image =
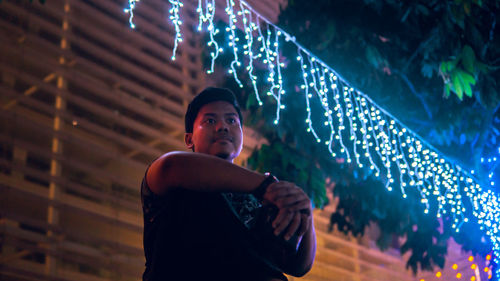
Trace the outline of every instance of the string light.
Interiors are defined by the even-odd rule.
[[[487,175],[487,182],[488,180],[490,186],[493,187],[495,186],[495,178],[496,178],[494,174],[495,169],[499,166],[500,162],[500,155],[497,157],[498,156],[493,156],[489,157],[486,159],[483,157],[481,157],[481,163]],[[499,155],[500,153],[500,147],[497,150]],[[475,171],[473,170],[470,172],[472,173]]]
[[[210,2],[206,1],[205,6],[205,12],[203,12],[202,0],[199,0],[199,2],[197,10],[199,14],[199,19],[198,30],[202,32],[203,23],[208,22],[207,30],[209,33],[209,39],[207,43],[208,49],[210,50],[211,62],[211,66],[207,73],[210,74],[214,72],[215,61],[223,50],[215,39],[215,36],[220,32],[218,28],[216,28],[214,24],[215,10],[215,0],[211,0]]]
[[[257,85],[257,76],[253,74],[254,65],[253,64],[254,57],[253,46],[253,41],[254,39],[253,32],[257,30],[258,22],[256,23],[252,21],[253,14],[249,11],[244,9],[241,1],[240,3],[240,9],[245,12],[242,13],[243,17],[243,23],[245,34],[245,39],[247,40],[247,44],[244,45],[244,55],[247,55],[249,60],[247,68],[249,77],[251,80],[256,99],[259,105],[261,106],[264,104],[260,98],[259,91]]]
[[[170,19],[174,25],[175,29],[175,33],[174,46],[172,53],[171,59],[175,61],[176,57],[176,51],[179,43],[183,41],[181,34],[180,26],[182,25],[182,20],[181,22],[179,14],[180,8],[184,7],[183,6],[183,3],[179,1],[175,0],[168,0],[171,4],[171,8],[169,9]]]
[[[470,256],[466,259],[470,262],[470,271],[466,270],[466,266],[462,264],[462,270],[459,269],[459,265],[457,263],[451,264],[451,268],[455,271],[450,273],[459,279],[463,277],[470,276],[470,280],[481,280],[481,272],[487,273],[488,278],[492,278],[491,274],[492,274],[490,263],[491,255],[489,254],[485,256],[484,263],[485,267],[480,267],[477,262],[474,264],[475,259],[474,256]],[[438,278],[444,277],[443,272],[439,271],[434,274]]]
[[[388,191],[392,191],[394,186],[399,186],[403,198],[407,198],[408,190],[414,190],[419,194],[424,214],[440,217],[444,215],[451,217],[452,227],[458,232],[463,224],[470,220],[464,215],[467,211],[471,212],[492,242],[495,263],[500,264],[500,238],[498,234],[500,226],[500,197],[490,190],[484,190],[473,176],[474,172],[468,172],[439,154],[437,150],[405,126],[397,119],[379,106],[365,94],[353,88],[331,68],[294,40],[296,39],[263,17],[244,1],[239,1],[239,5],[235,5],[234,0],[226,0],[225,12],[228,16],[228,22],[225,29],[233,55],[229,71],[241,88],[243,85],[236,71],[245,63],[259,106],[263,104],[258,89],[268,85],[267,95],[274,99],[276,108],[274,123],[278,124],[280,120],[280,111],[286,108],[282,100],[285,95],[281,70],[285,66],[280,55],[283,43],[294,44],[297,50],[297,60],[302,76],[301,94],[305,100],[306,124],[306,131],[312,135],[317,142],[325,144],[333,157],[341,157],[361,168],[367,167],[378,177],[383,180]],[[198,30],[203,31],[205,27],[210,36],[207,43],[211,57],[211,66],[207,73],[213,73],[215,61],[224,48],[215,36],[220,32],[214,25],[216,10],[215,0],[198,0]],[[179,12],[183,5],[179,0],[168,0],[171,4],[170,19],[174,25],[176,33],[172,57],[174,61],[178,43],[182,42]],[[261,82],[253,72],[255,63],[267,66],[268,74]],[[138,1],[129,0],[129,8],[124,10],[129,14],[130,27],[134,28],[133,19],[133,11]],[[320,105],[314,115],[323,116],[322,120],[312,118],[313,111],[312,101],[317,99]],[[436,212],[431,214],[430,202],[438,204]],[[497,162],[497,157],[482,159],[486,163]],[[489,173],[490,186],[494,186],[493,174]],[[243,29],[244,38],[240,38],[237,28]],[[496,277],[500,280],[500,266],[496,271]],[[465,206],[471,206],[469,211]]]
[[[128,14],[129,14],[129,24],[132,29],[133,29],[136,27],[133,21],[134,15],[134,10],[136,7],[137,2],[141,1],[139,0],[129,0],[129,7],[124,9],[124,12]]]

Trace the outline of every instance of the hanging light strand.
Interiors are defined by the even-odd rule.
[[[129,14],[129,26],[133,29],[135,29],[136,25],[134,23],[134,10],[136,7],[138,1],[139,3],[139,0],[130,0],[128,1],[129,3],[128,8],[125,8],[124,11],[125,13]]]
[[[175,61],[176,59],[176,53],[178,46],[178,44],[182,42],[183,40],[182,38],[180,26],[182,25],[182,21],[180,19],[179,13],[181,8],[183,7],[183,3],[179,1],[175,0],[168,0],[171,4],[171,9],[170,7],[169,12],[170,16],[169,17],[175,28],[175,34],[174,45],[172,53],[171,59]]]

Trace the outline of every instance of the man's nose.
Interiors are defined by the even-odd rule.
[[[227,122],[221,121],[219,122],[217,122],[216,126],[216,130],[219,131],[228,131],[228,124],[225,123]]]

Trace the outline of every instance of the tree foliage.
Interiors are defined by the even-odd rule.
[[[500,101],[500,91],[497,84],[500,79],[500,34],[497,20],[500,10],[500,1],[460,0],[423,0],[405,1],[387,0],[381,1],[365,0],[343,1],[325,1],[311,3],[306,1],[291,1],[281,14],[279,25],[336,70],[348,81],[371,97],[386,109],[434,145],[466,167],[473,168],[481,174],[480,179],[486,175],[480,164],[480,156],[492,154],[498,149],[500,118],[499,109]],[[460,150],[455,149],[458,144]]]

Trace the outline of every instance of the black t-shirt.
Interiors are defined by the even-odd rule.
[[[174,190],[163,196],[158,196],[151,192],[144,177],[141,188],[141,194],[144,216],[144,248],[146,259],[146,267],[143,277],[143,281],[172,280],[213,280],[250,281],[268,280],[272,278],[287,280],[284,275],[258,257],[253,250],[245,224],[253,219],[250,215],[243,224],[234,214],[234,210],[228,204],[228,194],[208,192],[201,192],[179,189]],[[251,212],[252,208],[242,207]]]

